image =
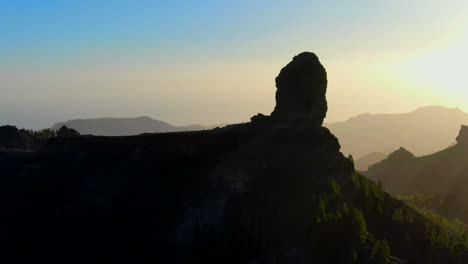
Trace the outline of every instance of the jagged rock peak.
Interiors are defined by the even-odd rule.
[[[462,125],[458,136],[457,136],[456,140],[458,144],[468,145],[468,126]]]
[[[271,115],[275,120],[283,121],[302,120],[307,120],[312,124],[321,126],[326,115],[327,109],[326,93],[327,85],[327,75],[326,71],[315,54],[310,52],[304,52],[295,56],[291,62],[284,67],[276,78],[276,106]]]

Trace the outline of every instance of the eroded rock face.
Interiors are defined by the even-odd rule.
[[[458,144],[468,145],[468,126],[462,125],[458,136],[457,136],[456,140]]]
[[[275,120],[285,121],[289,121],[305,119],[317,126],[321,126],[326,115],[327,109],[326,93],[327,85],[327,74],[325,69],[320,62],[318,58],[314,53],[304,52],[294,57],[292,61],[282,69],[276,79],[276,106],[271,115]]]

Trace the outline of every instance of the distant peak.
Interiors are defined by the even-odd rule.
[[[414,158],[416,156],[409,151],[403,147],[400,147],[400,148],[392,153],[388,156],[388,159],[394,160],[398,160]]]
[[[411,112],[419,112],[436,111],[447,111],[449,110],[462,112],[457,108],[451,108],[443,106],[437,105],[431,105],[433,106],[428,106],[420,107],[416,109],[413,111]]]

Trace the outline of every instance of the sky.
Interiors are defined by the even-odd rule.
[[[56,122],[79,118],[148,116],[177,125],[230,123],[247,121],[257,113],[270,114],[274,107],[275,79],[281,69],[297,54],[304,51],[315,52],[327,70],[329,83],[327,95],[329,109],[326,122],[342,121],[361,113],[386,113],[407,112],[426,105],[442,105],[468,111],[468,79],[465,72],[468,67],[468,0],[361,0],[285,1],[263,0],[136,1],[110,0],[17,0],[0,2],[0,125],[9,124],[32,129],[50,127]]]

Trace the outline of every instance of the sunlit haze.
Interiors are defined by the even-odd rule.
[[[390,113],[410,111],[426,105],[442,105],[468,111],[468,79],[465,72],[468,67],[468,2],[464,0],[438,1],[434,0],[356,1],[130,1],[24,1],[1,1],[0,6],[0,123],[35,129],[47,127],[56,122],[78,118],[150,116],[176,125],[229,123],[246,121],[258,112],[269,114],[274,108],[275,79],[280,68],[290,61],[293,56],[303,51],[315,52],[327,70],[329,81],[327,96],[329,108],[326,122],[340,121],[361,113]]]

